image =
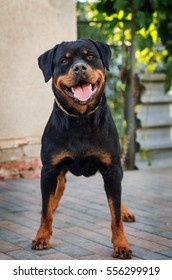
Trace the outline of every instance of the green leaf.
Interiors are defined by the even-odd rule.
[[[142,3],[141,2],[143,1],[133,0],[133,5],[138,11],[140,8]]]
[[[140,34],[136,34],[136,47],[140,50],[142,50],[146,48],[146,39]]]
[[[113,6],[113,7],[116,11],[117,12],[118,12],[122,9],[124,9],[125,1],[126,0],[116,0]]]

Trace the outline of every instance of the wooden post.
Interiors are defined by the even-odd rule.
[[[135,104],[134,93],[134,82],[135,62],[135,49],[134,45],[135,37],[135,23],[133,20],[131,23],[131,42],[130,55],[129,53],[130,58],[129,60],[131,64],[130,67],[130,81],[128,86],[127,95],[127,123],[128,143],[128,159],[127,166],[129,170],[130,170],[134,169],[135,165],[135,119],[134,108]]]

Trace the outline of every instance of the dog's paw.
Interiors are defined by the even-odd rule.
[[[113,257],[113,258],[124,259],[131,259],[133,255],[132,250],[128,249],[130,248],[120,247],[116,247],[118,248],[114,248]]]
[[[128,212],[124,214],[123,217],[123,221],[126,222],[135,222],[135,216],[132,214]]]
[[[49,241],[47,240],[41,239],[37,239],[39,240],[33,240],[32,243],[32,249],[35,250],[40,250],[47,249],[51,248],[51,245]]]
[[[135,222],[135,216],[131,213],[129,212],[126,206],[122,203],[121,206],[121,212],[122,220],[125,222]]]

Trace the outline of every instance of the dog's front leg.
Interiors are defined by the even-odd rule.
[[[122,177],[120,167],[116,166],[103,175],[104,183],[109,206],[111,215],[112,240],[114,249],[113,256],[114,257],[122,259],[130,259],[132,256],[132,252],[129,247],[127,240],[124,233],[122,218],[121,211],[121,181]]]
[[[53,210],[53,206],[54,196],[57,184],[57,174],[48,172],[48,171],[43,168],[42,167],[41,176],[41,183],[42,203],[42,208],[41,223],[35,238],[32,243],[32,249],[40,250],[44,249],[48,249],[51,247],[50,242],[50,237],[52,233]]]

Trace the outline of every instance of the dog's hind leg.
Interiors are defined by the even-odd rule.
[[[63,171],[59,174],[58,179],[56,191],[52,202],[53,211],[55,211],[58,206],[59,203],[63,195],[63,193],[65,189],[66,177],[65,178],[66,171]]]

